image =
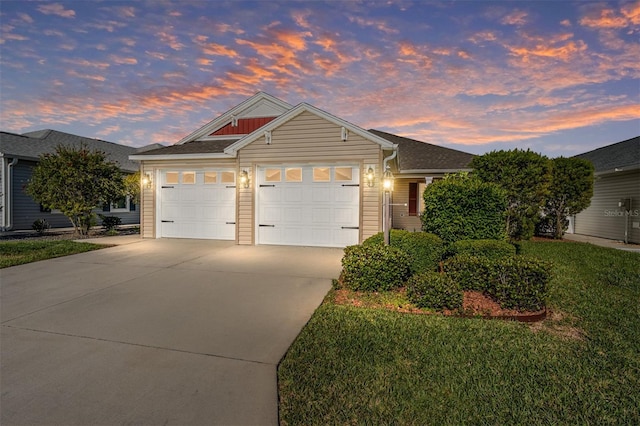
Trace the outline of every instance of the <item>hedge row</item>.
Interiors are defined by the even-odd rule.
[[[548,282],[551,278],[550,265],[537,259],[516,255],[516,247],[504,241],[492,240],[468,240],[453,242],[446,250],[442,239],[432,234],[421,232],[413,233],[401,230],[392,230],[390,236],[390,246],[384,245],[382,233],[372,236],[361,245],[346,247],[342,262],[343,270],[342,285],[354,291],[387,291],[407,285],[408,296],[417,306],[438,309],[455,309],[461,305],[463,289],[481,291],[495,299],[503,308],[534,311],[544,308]],[[452,256],[444,261],[442,265],[444,274],[436,272],[440,261],[447,256]]]
[[[411,262],[410,266],[412,274],[437,270],[439,262],[445,253],[444,241],[436,235],[424,232],[411,232],[404,230],[398,230],[394,229],[390,231],[389,242],[391,246],[402,250],[411,256]],[[384,245],[384,240],[383,233],[378,233],[363,242],[363,246],[380,245]]]
[[[445,261],[443,265],[445,273],[461,286],[462,290],[475,290],[484,292],[495,299],[503,308],[532,311],[541,310],[545,305],[545,300],[547,293],[547,285],[551,278],[551,265],[539,259],[519,255],[505,257],[495,260],[479,256],[459,255]]]

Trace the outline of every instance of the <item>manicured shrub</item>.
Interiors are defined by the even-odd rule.
[[[551,278],[551,265],[539,259],[525,256],[513,256],[497,260],[491,269],[488,289],[488,293],[496,299],[503,308],[532,311],[543,309],[548,290],[548,283]]]
[[[109,231],[114,230],[119,226],[121,225],[122,221],[120,217],[114,216],[109,216],[99,215],[101,220],[102,220],[102,225],[105,230]]]
[[[345,253],[342,259],[343,272],[342,277],[344,286],[352,290],[361,291],[383,291],[401,287],[410,275],[411,257],[400,249],[390,246],[372,244],[367,246],[361,245],[350,246],[345,248]]]
[[[492,297],[504,308],[525,311],[536,311],[542,309],[545,305],[548,283],[551,278],[551,265],[536,258],[527,257],[518,255],[492,259],[480,256],[473,256],[466,254],[461,254],[446,260],[443,264],[443,268],[446,274],[464,290],[473,290],[480,291]]]
[[[487,291],[490,278],[490,274],[495,262],[485,257],[474,256],[467,254],[461,254],[450,258],[443,262],[443,266],[444,272],[464,290],[474,290],[483,292]]]
[[[462,255],[481,256],[492,259],[497,259],[509,256],[512,256],[516,254],[516,250],[515,246],[503,240],[495,240],[484,239],[480,240],[462,240],[451,243],[447,250],[448,256]]]
[[[32,229],[41,235],[45,233],[49,228],[50,230],[50,224],[44,219],[36,219],[32,224]]]
[[[421,217],[423,231],[436,234],[446,242],[451,242],[464,239],[504,239],[506,235],[506,227],[505,214],[507,205],[506,192],[494,183],[483,182],[476,178],[463,175],[452,175],[428,185],[425,190],[423,196],[425,207]]]
[[[404,251],[411,256],[412,260],[411,265],[411,271],[413,274],[428,271],[435,271],[439,262],[443,256],[444,252],[444,243],[441,238],[434,234],[423,232],[411,232],[404,230],[391,229],[390,234],[390,245]],[[384,244],[384,238],[383,233],[378,233],[364,241],[363,245],[367,246],[375,244],[380,245]]]
[[[462,306],[463,294],[459,285],[448,275],[430,271],[415,275],[410,278],[407,283],[407,295],[410,301],[421,308],[429,308],[438,310],[447,309],[456,309]]]

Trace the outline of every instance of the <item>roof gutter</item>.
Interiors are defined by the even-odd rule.
[[[191,154],[170,154],[148,155],[141,154],[135,155],[130,155],[129,159],[133,161],[140,161],[163,160],[187,160],[210,159],[219,159],[223,158],[228,159],[236,157],[235,153],[231,155],[226,153],[193,153]]]

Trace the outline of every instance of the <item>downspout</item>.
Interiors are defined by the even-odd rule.
[[[384,190],[383,199],[383,232],[385,246],[390,244],[390,233],[392,213],[391,210],[391,195],[389,190]],[[398,144],[394,144],[392,154],[383,160],[383,170],[381,176],[382,177],[387,170],[388,166],[388,162],[394,159],[397,155]]]
[[[383,162],[383,168],[382,172],[384,173],[387,169],[388,165],[388,162],[396,158],[397,154],[398,146],[397,144],[394,144],[392,148],[393,150],[392,154],[384,159]]]
[[[7,171],[5,176],[7,181],[6,184],[6,190],[3,195],[5,199],[5,204],[3,207],[5,211],[3,212],[5,219],[5,224],[2,231],[8,231],[13,228],[12,217],[13,216],[12,211],[12,178],[13,176],[12,169],[18,162],[18,158],[13,158],[11,162],[7,167]],[[4,185],[4,179],[3,182]]]

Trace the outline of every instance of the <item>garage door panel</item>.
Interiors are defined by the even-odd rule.
[[[289,181],[267,182],[264,169],[258,168],[257,209],[258,214],[257,221],[259,225],[256,240],[257,244],[273,244],[342,247],[357,243],[359,239],[359,167],[352,167],[349,174],[349,167],[340,166],[340,170],[336,171],[337,166],[302,166],[302,181]],[[279,175],[276,167],[269,166],[269,176],[287,176],[285,170],[293,166],[281,166]],[[314,181],[314,168],[317,172]],[[352,180],[347,182],[349,175]]]
[[[213,183],[211,177],[214,173],[219,177],[225,172],[230,176],[235,176],[234,171],[229,169],[185,171],[168,170],[160,171],[162,182],[171,184],[163,185],[160,190],[160,230],[159,235],[163,237],[182,238],[235,239],[235,186],[228,182],[222,183],[220,179]],[[209,179],[205,179],[205,173],[209,173]]]

